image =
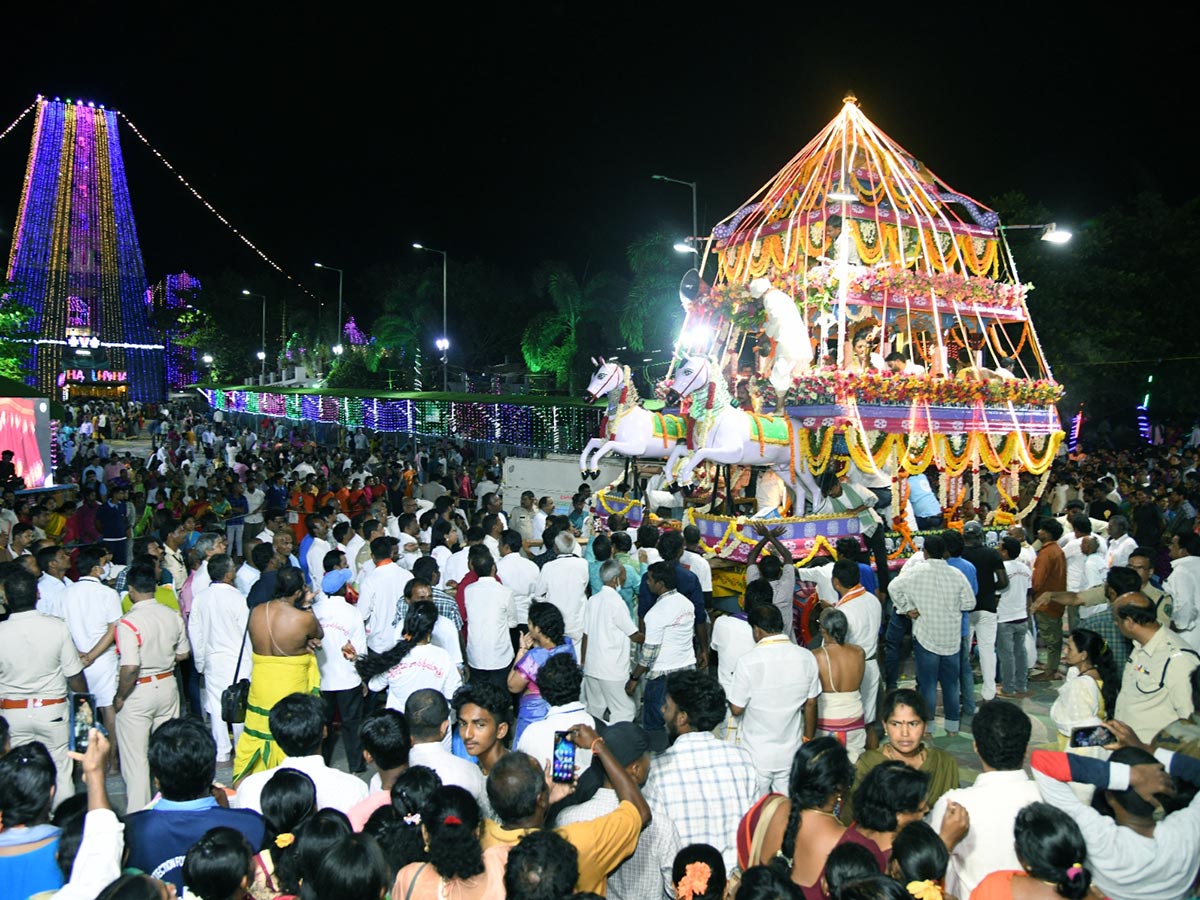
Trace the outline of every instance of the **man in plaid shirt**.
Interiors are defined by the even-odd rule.
[[[758,797],[756,772],[746,752],[716,738],[711,731],[725,719],[726,699],[724,691],[717,681],[700,672],[688,670],[669,674],[663,713],[672,746],[653,763],[644,793],[652,808],[662,808],[674,822],[682,844],[706,843],[720,850],[730,871],[736,864],[736,832],[740,819]]]
[[[958,732],[960,720],[959,661],[962,626],[962,613],[973,609],[977,600],[965,575],[945,562],[946,544],[941,535],[928,535],[923,549],[925,560],[903,571],[889,586],[889,593],[897,612],[913,619],[913,649],[917,672],[917,687],[932,713],[936,708],[937,686],[942,685],[946,733],[953,735]]]

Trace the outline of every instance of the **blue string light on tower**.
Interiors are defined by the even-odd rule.
[[[136,229],[118,133],[117,113],[93,102],[37,98],[35,124],[7,272],[17,298],[34,312],[31,327],[37,336],[31,347],[31,384],[48,392],[61,385],[65,392],[76,389],[123,399],[160,401],[165,393],[163,346],[153,328],[145,301],[147,280]]]

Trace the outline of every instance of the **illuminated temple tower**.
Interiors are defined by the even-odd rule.
[[[32,384],[49,393],[60,385],[77,393],[137,400],[160,400],[164,394],[163,347],[152,327],[145,298],[147,282],[126,179],[115,112],[80,101],[73,103],[39,98],[29,158],[11,247],[8,276],[20,301],[33,309],[32,329],[38,337],[32,353]]]

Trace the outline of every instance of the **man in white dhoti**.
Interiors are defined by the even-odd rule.
[[[205,706],[210,716],[210,722],[219,760],[228,761],[242,729],[240,724],[233,725],[233,742],[230,738],[229,725],[221,716],[221,694],[238,679],[250,677],[252,665],[251,653],[241,653],[246,634],[246,625],[249,614],[245,598],[233,584],[237,568],[228,554],[216,554],[206,564],[211,580],[210,586],[195,597],[188,623],[188,632],[197,671],[204,675]],[[240,672],[236,672],[239,656],[242,656]]]

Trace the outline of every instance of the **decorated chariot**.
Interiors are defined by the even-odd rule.
[[[1040,497],[1063,435],[1055,404],[1063,390],[1054,380],[1029,315],[1027,297],[998,214],[946,184],[867,119],[851,94],[836,117],[748,201],[717,225],[705,242],[699,267],[685,278],[680,293],[686,313],[670,374],[658,387],[663,399],[680,401],[677,411],[651,413],[633,399],[627,371],[614,361],[601,364],[588,391],[610,399],[605,425],[580,462],[586,472],[604,452],[662,459],[673,479],[686,485],[698,471],[720,478],[720,467],[763,467],[779,476],[789,491],[790,510],[773,524],[783,524],[799,559],[825,549],[839,536],[858,533],[857,517],[829,513],[818,482],[824,472],[850,473],[869,486],[891,485],[891,509],[882,511],[894,556],[910,551],[916,522],[908,501],[908,478],[930,473],[943,522],[951,525],[984,500],[983,472],[1000,499],[987,522],[999,527],[1024,517]],[[707,543],[724,556],[740,559],[757,539],[750,517],[714,503],[705,509],[688,508],[684,517],[699,527]],[[622,498],[619,506],[637,517],[637,503]],[[726,498],[732,496],[733,472],[725,470]],[[715,269],[711,285],[700,274]]]

